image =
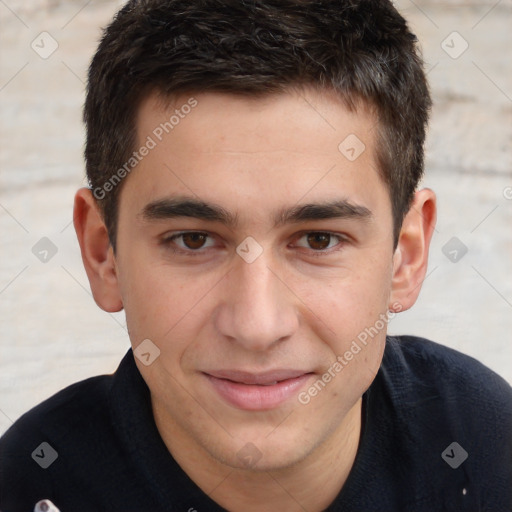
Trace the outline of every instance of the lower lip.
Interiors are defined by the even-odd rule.
[[[206,374],[210,382],[218,394],[226,401],[237,408],[256,411],[272,409],[277,407],[297,394],[300,389],[312,376],[312,374],[305,374],[298,377],[281,381],[274,385],[263,386],[261,385],[250,385],[238,383],[229,380],[217,378]]]

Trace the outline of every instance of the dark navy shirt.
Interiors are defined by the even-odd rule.
[[[502,378],[472,358],[428,340],[405,337],[388,337],[381,369],[363,397],[363,425],[358,453],[347,481],[328,510],[339,512],[416,512],[469,511],[510,512],[512,508],[512,389]],[[38,501],[47,497],[63,512],[187,512],[191,509],[200,512],[223,510],[197,487],[171,456],[159,435],[152,416],[149,391],[136,366],[130,349],[115,374],[91,378],[68,387],[22,416],[0,440],[0,511],[5,512],[31,512]]]

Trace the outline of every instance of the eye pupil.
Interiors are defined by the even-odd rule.
[[[318,250],[322,250],[328,247],[330,243],[331,235],[327,233],[311,233],[307,235],[307,239],[309,246],[313,249]]]
[[[208,235],[201,233],[188,233],[182,235],[182,239],[185,246],[190,249],[198,249],[202,247],[205,243]]]

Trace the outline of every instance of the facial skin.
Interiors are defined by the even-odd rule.
[[[308,390],[350,347],[359,334],[392,309],[407,310],[415,301],[426,271],[428,247],[435,221],[435,195],[429,190],[417,191],[415,201],[403,224],[398,248],[394,251],[390,193],[376,170],[374,115],[362,106],[350,113],[334,94],[308,89],[256,99],[216,93],[194,94],[197,106],[145,156],[125,181],[120,198],[116,255],[112,250],[100,215],[89,189],[79,190],[75,200],[75,225],[95,300],[106,311],[125,309],[132,347],[149,338],[162,351],[149,367],[135,360],[151,392],[153,410],[157,427],[172,455],[195,482],[218,503],[229,510],[324,510],[339,492],[354,462],[361,429],[361,398],[377,373],[384,349],[386,329],[381,329],[306,406],[298,400],[299,393]],[[164,103],[153,94],[139,108],[137,148],[190,97],[186,96]],[[292,390],[283,402],[269,405],[276,392],[271,390],[258,402],[264,386],[226,383],[226,375],[237,381],[274,381],[268,371],[293,371]],[[355,134],[367,147],[358,158],[350,162],[337,147],[349,134]],[[253,255],[259,244],[263,252],[249,264],[237,253]],[[250,463],[240,455],[252,449],[256,457]],[[252,237],[258,245],[247,245],[246,237]],[[219,390],[227,388],[235,403]]]

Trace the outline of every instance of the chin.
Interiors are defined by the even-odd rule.
[[[293,467],[305,459],[316,447],[320,443],[319,439],[311,440],[305,439],[304,432],[292,432],[288,429],[280,435],[274,435],[272,439],[263,435],[251,437],[247,436],[232,438],[229,446],[219,444],[214,447],[209,446],[208,450],[213,457],[223,464],[235,469],[256,472],[278,471]]]

